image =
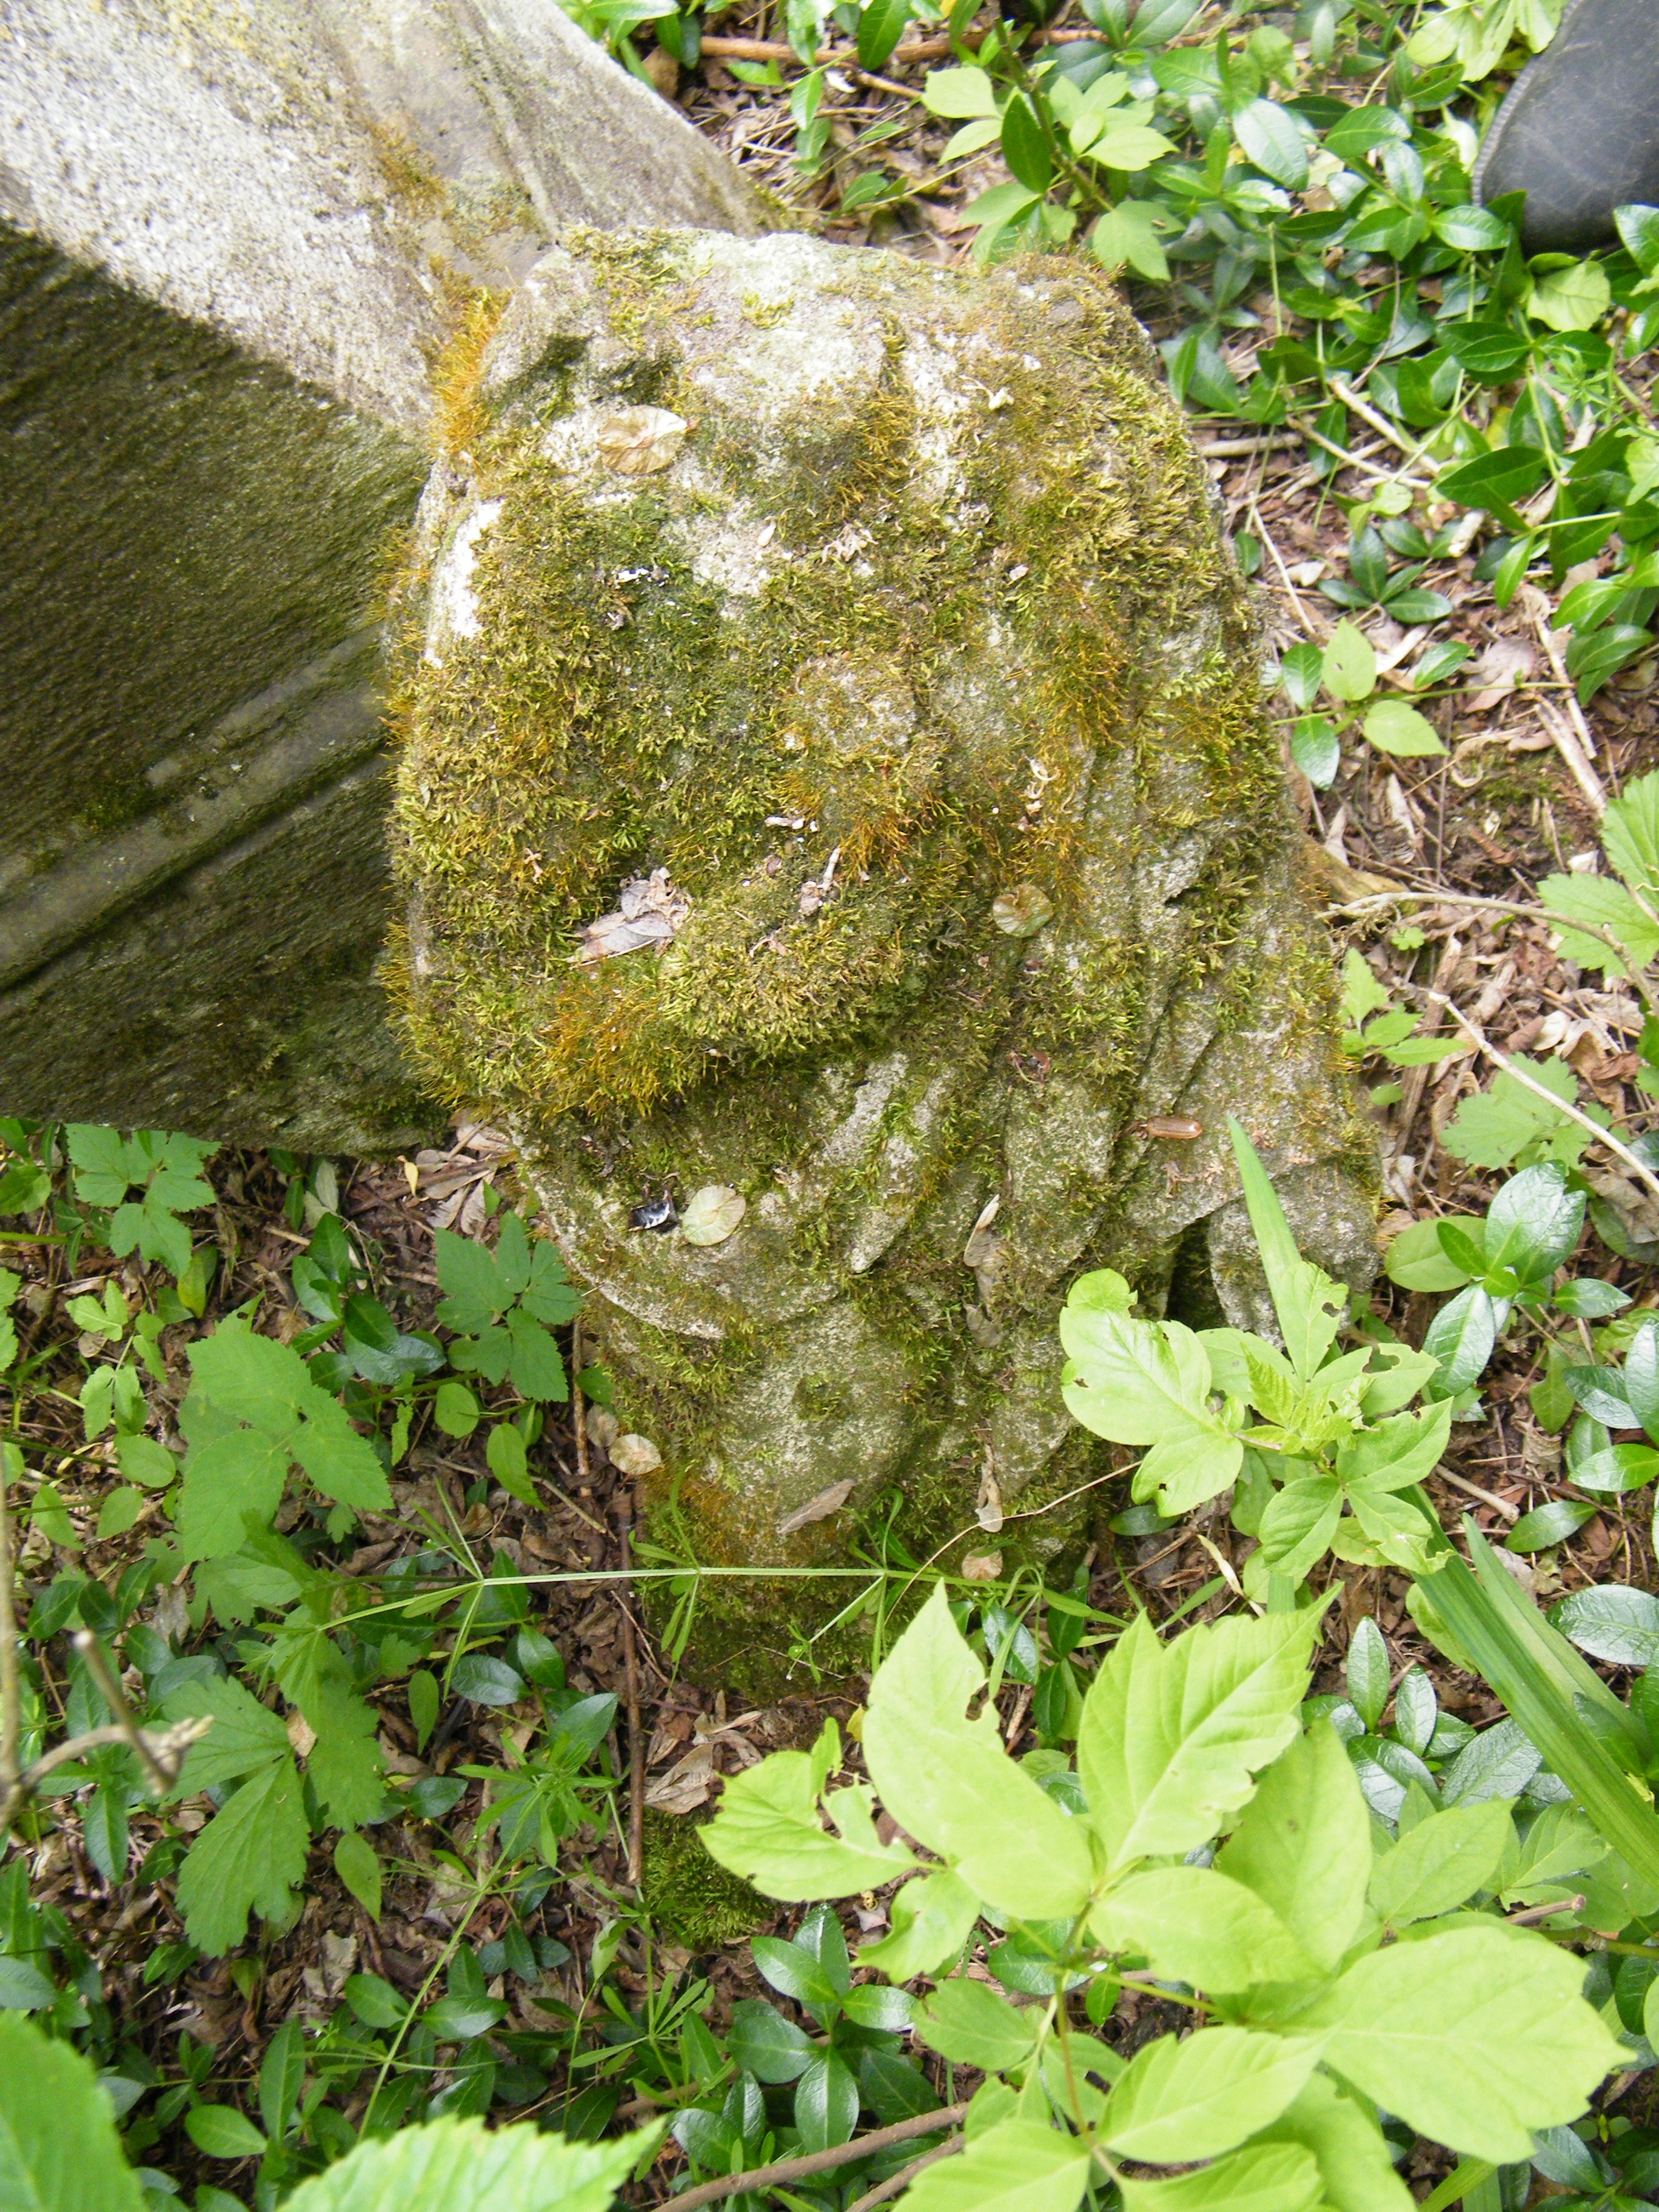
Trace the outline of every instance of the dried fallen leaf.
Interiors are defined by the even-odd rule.
[[[685,418],[666,410],[653,406],[636,406],[615,410],[599,424],[595,440],[605,462],[615,472],[635,477],[667,468],[678,456],[690,428]]]
[[[780,1522],[778,1534],[787,1536],[813,1522],[830,1516],[843,1506],[852,1493],[854,1483],[849,1478],[825,1488]]]
[[[696,1246],[712,1246],[721,1243],[732,1235],[746,1213],[746,1200],[738,1191],[721,1183],[702,1187],[693,1194],[680,1214],[680,1227],[684,1242]]]
[[[659,1469],[663,1464],[661,1455],[650,1438],[634,1433],[624,1433],[616,1437],[606,1448],[611,1462],[626,1475],[642,1478]]]
[[[1005,1515],[1000,1489],[994,1473],[990,1453],[988,1448],[975,1504],[975,1517],[980,1526],[987,1534],[995,1534],[1004,1525]]]
[[[1054,909],[1052,900],[1038,885],[1024,881],[998,895],[992,905],[992,916],[997,928],[1005,933],[1020,939],[1034,936],[1052,917]]]
[[[975,1269],[987,1266],[994,1255],[998,1240],[989,1233],[1000,1211],[1000,1199],[999,1194],[993,1196],[979,1214],[963,1249],[963,1264]]]
[[[647,878],[634,878],[622,887],[617,910],[586,926],[580,931],[581,948],[578,959],[585,965],[647,947],[665,948],[692,910],[690,898],[672,884],[665,869],[658,868]]]
[[[962,1569],[963,1578],[969,1582],[987,1583],[997,1580],[1001,1577],[1003,1570],[1002,1554],[999,1552],[983,1553],[969,1553],[964,1556]]]

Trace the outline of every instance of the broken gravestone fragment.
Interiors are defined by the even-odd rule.
[[[408,588],[427,610],[405,675],[397,807],[410,904],[404,992],[410,1037],[434,1087],[509,1118],[552,1231],[591,1296],[586,1324],[616,1375],[623,1427],[651,1441],[705,1559],[798,1559],[842,1540],[856,1506],[896,1480],[925,1529],[980,1531],[1100,1471],[1100,1447],[1066,1416],[1056,1310],[1078,1273],[1107,1262],[1128,1273],[1150,1308],[1258,1316],[1261,1293],[1224,1125],[1237,1113],[1267,1162],[1309,1254],[1354,1282],[1372,1271],[1374,1144],[1340,1071],[1328,945],[1299,896],[1279,746],[1262,714],[1259,638],[1203,471],[1138,329],[1109,287],[1079,262],[958,273],[805,239],[570,234],[527,279],[483,360],[470,439],[430,479]]]
[[[550,0],[200,0],[183,9],[150,0],[9,0],[0,30],[0,289],[8,368],[0,406],[0,738],[10,778],[0,842],[0,1113],[158,1127],[309,1150],[378,1150],[405,1142],[437,1115],[391,1033],[374,968],[391,904],[377,632],[389,544],[409,525],[428,465],[434,368],[484,333],[493,308],[564,222],[652,220],[754,230],[766,219],[743,179],[667,105],[621,70]]]

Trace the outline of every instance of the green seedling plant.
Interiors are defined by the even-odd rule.
[[[1339,623],[1325,648],[1307,643],[1290,649],[1280,664],[1279,686],[1298,714],[1289,730],[1292,760],[1316,788],[1325,789],[1335,780],[1340,765],[1342,730],[1357,719],[1367,741],[1379,752],[1398,757],[1443,757],[1447,750],[1429,719],[1403,699],[1392,696],[1375,697],[1378,680],[1376,652],[1364,632],[1346,618]],[[1313,711],[1322,696],[1328,711]],[[1430,664],[1428,680],[1432,682],[1437,664]]]
[[[1069,2212],[1088,2194],[1133,2212],[1259,2204],[1264,2212],[1408,2206],[1376,2108],[1480,2162],[1526,2160],[1537,2129],[1568,2124],[1625,2050],[1581,1996],[1583,1963],[1531,1931],[1502,1925],[1489,1907],[1513,1832],[1506,1804],[1426,1811],[1395,1840],[1376,1829],[1341,1741],[1326,1723],[1300,1723],[1319,1610],[1230,1619],[1163,1643],[1143,1619],[1117,1642],[1083,1701],[1076,1767],[1015,1761],[1003,1747],[983,1668],[938,1589],[875,1674],[861,1727],[865,1780],[834,1781],[842,1747],[827,1731],[813,1751],[777,1753],[731,1782],[703,1840],[719,1863],[786,1902],[850,1895],[898,1880],[889,1934],[855,1960],[895,1984],[933,1978],[910,2013],[916,2039],[987,2078],[966,2108],[961,2155],[925,2164],[899,2200],[914,2212],[1019,2202]],[[1016,1999],[963,1972],[982,1919],[1043,1962],[1047,1987]],[[1125,1987],[1175,1997],[1189,2021],[1124,2059],[1103,2033]],[[878,1807],[910,1841],[882,1842]]]
[[[1167,1515],[1188,1512],[1233,1487],[1233,1524],[1260,1544],[1245,1565],[1246,1594],[1287,1607],[1310,1570],[1328,1553],[1352,1563],[1429,1572],[1442,1545],[1437,1524],[1416,1487],[1443,1455],[1453,1409],[1438,1357],[1390,1342],[1338,1350],[1348,1294],[1297,1253],[1280,1204],[1243,1129],[1232,1124],[1233,1146],[1283,1347],[1255,1333],[1224,1328],[1195,1331],[1177,1322],[1137,1319],[1128,1284],[1108,1269],[1075,1283],[1061,1317],[1065,1401],[1077,1420],[1110,1441],[1146,1449],[1133,1476],[1133,1495]]]

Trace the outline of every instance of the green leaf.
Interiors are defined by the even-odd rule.
[[[1346,1664],[1346,1680],[1348,1695],[1371,1734],[1377,1731],[1387,1701],[1391,1668],[1386,1645],[1374,1619],[1366,1614],[1356,1624],[1351,1637]]]
[[[1471,507],[1482,507],[1502,514],[1536,489],[1547,472],[1547,462],[1534,447],[1511,447],[1481,455],[1442,472],[1436,483],[1437,495]]]
[[[905,1884],[892,1898],[890,1906],[890,1934],[876,1943],[861,1948],[859,1962],[878,1968],[896,1983],[935,1972],[957,1955],[971,1934],[978,1917],[979,1900],[955,1874],[941,1871],[923,1875]]]
[[[1299,1583],[1328,1549],[1341,1517],[1344,1500],[1341,1486],[1333,1477],[1308,1477],[1288,1480],[1270,1499],[1258,1528],[1262,1553],[1274,1573]]]
[[[1583,968],[1618,975],[1647,967],[1659,953],[1659,928],[1622,884],[1606,877],[1555,875],[1547,876],[1539,886],[1540,902],[1553,925],[1560,918],[1602,930],[1627,951],[1626,961],[1603,940],[1563,926],[1557,930],[1563,955]]]
[[[1583,1962],[1523,1932],[1483,1923],[1392,1946],[1361,1960],[1295,2020],[1298,2029],[1330,2032],[1325,2055],[1333,2069],[1423,2133],[1457,2150],[1503,2162],[1529,2158],[1533,2130],[1577,2118],[1595,2087],[1626,2055],[1582,1996]]]
[[[1024,2013],[982,1982],[952,1978],[918,2001],[913,2020],[916,2038],[953,2063],[972,2065],[988,2074],[1004,2072],[1028,2059],[1036,2043],[1035,2015]]]
[[[1001,227],[1013,222],[1039,203],[1039,196],[1015,179],[979,194],[961,210],[965,222],[987,227]]]
[[[1029,97],[1018,91],[1011,97],[1002,113],[1001,143],[1004,159],[1015,179],[1036,195],[1046,192],[1053,180],[1053,160],[1047,136]]]
[[[1277,1913],[1258,1893],[1222,1872],[1192,1865],[1146,1870],[1133,1875],[1092,1909],[1090,1930],[1108,1948],[1143,1954],[1157,1976],[1223,1995],[1245,1990],[1258,1983],[1311,1979],[1317,1970]]]
[[[1315,2212],[1322,2197],[1321,2170],[1310,2151],[1294,2143],[1245,2148],[1209,2166],[1163,2182],[1124,2179],[1119,2184],[1124,2212]]]
[[[1375,652],[1367,637],[1352,623],[1345,619],[1338,623],[1324,653],[1324,683],[1334,697],[1346,703],[1356,703],[1370,696],[1375,688],[1376,677]]]
[[[727,1781],[715,1817],[697,1831],[702,1844],[719,1864],[751,1881],[767,1895],[793,1902],[848,1896],[880,1887],[915,1866],[914,1856],[900,1844],[879,1845],[871,1828],[868,1848],[827,1832],[819,1818],[818,1796],[822,1779],[812,1756],[797,1750],[774,1753]],[[841,1797],[861,1795],[867,1822],[867,1793],[840,1793]]]
[[[1168,2034],[1141,2048],[1111,2092],[1099,2131],[1106,2146],[1123,2156],[1155,2163],[1182,2162],[1231,2150],[1279,2115],[1304,2087],[1321,2055],[1319,2037],[1263,2034],[1237,2027],[1202,2029],[1182,2039]]]
[[[239,2110],[227,2106],[201,2105],[188,2111],[185,2116],[185,2130],[197,2147],[210,2157],[232,2160],[262,2156],[268,2147],[265,2136]]]
[[[1116,1867],[1146,1856],[1179,1856],[1202,1844],[1250,1798],[1255,1772],[1274,1759],[1294,1737],[1317,1624],[1312,1615],[1227,1620],[1191,1630],[1170,1644],[1162,1644],[1143,1614],[1117,1642],[1086,1694],[1079,1739],[1079,1768],[1093,1824]]]
[[[569,1393],[562,1358],[556,1342],[547,1328],[517,1307],[508,1316],[506,1324],[511,1345],[507,1376],[524,1398],[540,1402],[566,1402]]]
[[[1512,1832],[1509,1808],[1502,1800],[1453,1808],[1425,1817],[1376,1863],[1369,1889],[1369,1903],[1381,1919],[1395,1927],[1451,1912],[1479,1892],[1492,1887]]]
[[[1152,282],[1167,281],[1170,266],[1156,228],[1156,209],[1145,201],[1124,200],[1101,214],[1089,238],[1091,248],[1103,267],[1111,271],[1127,265]]]
[[[1447,1126],[1442,1139],[1447,1150],[1472,1166],[1501,1169],[1509,1166],[1533,1143],[1546,1139],[1551,1156],[1573,1165],[1589,1141],[1583,1131],[1505,1071],[1500,1071],[1489,1091],[1465,1099]],[[1558,1060],[1538,1061],[1519,1054],[1512,1055],[1513,1062],[1557,1097],[1569,1103],[1577,1102],[1577,1080],[1571,1066]]]
[[[1062,1917],[1079,1910],[1092,1887],[1092,1867],[1084,1832],[1001,1747],[995,1709],[988,1704],[970,1723],[965,1710],[986,1684],[986,1672],[954,1624],[942,1582],[874,1675],[863,1726],[864,1759],[883,1802],[907,1834],[947,1861],[981,1899],[1016,1917],[1043,1919]]]
[[[374,2028],[392,2030],[401,2027],[409,2012],[409,2002],[386,1979],[371,1973],[358,1973],[348,1978],[343,1992],[350,2008],[364,2024]]]
[[[1090,2176],[1091,2160],[1087,2146],[1071,2136],[1026,2121],[1009,2120],[971,2139],[961,2154],[936,2163],[918,2175],[903,2195],[906,2212],[1075,2212]]]
[[[1290,744],[1292,761],[1316,788],[1325,790],[1334,781],[1340,763],[1340,748],[1338,727],[1327,718],[1320,715],[1308,715],[1299,718],[1291,727]]]
[[[1354,1941],[1364,1917],[1370,1863],[1370,1816],[1346,1747],[1329,1724],[1317,1721],[1306,1734],[1297,1737],[1261,1777],[1243,1815],[1215,1861],[1218,1870],[1261,1897],[1318,1966],[1332,1972]]]
[[[805,2032],[762,2000],[744,1999],[735,2004],[727,2042],[735,2064],[763,2083],[778,2084],[797,2080],[815,2056],[813,2045]]]
[[[1394,757],[1416,757],[1443,755],[1447,750],[1431,725],[1419,712],[1401,699],[1390,697],[1377,701],[1364,715],[1363,727],[1367,740],[1379,750]]]
[[[1423,1349],[1439,1364],[1435,1388],[1449,1400],[1477,1381],[1490,1358],[1496,1342],[1497,1320],[1492,1300],[1482,1285],[1472,1283],[1437,1312],[1425,1334]]]
[[[1257,97],[1238,110],[1231,118],[1233,134],[1249,161],[1278,183],[1292,191],[1302,191],[1308,180],[1307,147],[1303,133],[1290,112],[1270,100]]]
[[[932,115],[951,119],[965,119],[996,116],[1000,108],[993,81],[983,69],[969,66],[931,71],[925,80],[921,101]]]
[[[1534,282],[1527,300],[1527,312],[1557,331],[1590,331],[1601,319],[1612,303],[1611,286],[1605,267],[1595,261],[1581,261],[1565,269],[1551,270]]]
[[[1607,855],[1631,890],[1650,906],[1659,905],[1659,773],[1651,773],[1627,784],[1620,798],[1609,801],[1601,825],[1601,839]]]
[[[321,2175],[303,2182],[284,2201],[284,2212],[606,2212],[615,2195],[660,2139],[660,2125],[604,2142],[571,2141],[525,2124],[489,2130],[478,2118],[446,2118],[363,2141]]]
[[[1532,1553],[1550,1548],[1568,1539],[1594,1517],[1599,1509],[1593,1501],[1552,1500],[1518,1518],[1504,1539],[1504,1548],[1516,1553]]]
[[[1502,251],[1512,235],[1510,226],[1489,210],[1468,203],[1443,209],[1431,219],[1434,233],[1445,243],[1462,252]]]
[[[757,1936],[751,1946],[755,1964],[766,1981],[782,1994],[803,2004],[835,2003],[842,1993],[812,1953],[798,1942]]]
[[[1229,1128],[1248,1210],[1287,1354],[1297,1376],[1304,1381],[1315,1373],[1330,1347],[1346,1310],[1346,1294],[1342,1287],[1300,1256],[1279,1199],[1248,1135],[1235,1117],[1229,1117]]]
[[[909,17],[909,0],[869,0],[860,15],[857,37],[857,47],[860,66],[871,71],[883,69],[898,43]]]
[[[190,1747],[180,1777],[179,1795],[188,1796],[241,1778],[290,1755],[290,1745],[283,1723],[232,1676],[188,1682],[166,1698],[163,1711],[169,1722],[210,1716],[214,1724],[206,1735]]]
[[[1648,1591],[1624,1585],[1601,1584],[1575,1592],[1555,1606],[1549,1616],[1552,1625],[1581,1650],[1606,1663],[1645,1668],[1659,1661],[1659,1601]]]
[[[860,2101],[856,2081],[843,2060],[832,2052],[814,2057],[799,2080],[793,2106],[793,2118],[802,2151],[810,2154],[849,2141],[856,2124]]]
[[[0,2011],[32,2011],[52,2006],[58,1994],[52,1982],[35,1966],[22,1959],[0,1954]]]
[[[1081,1425],[1117,1443],[1151,1447],[1136,1481],[1138,1497],[1159,1486],[1159,1510],[1166,1513],[1188,1510],[1224,1489],[1237,1475],[1243,1444],[1208,1409],[1211,1375],[1207,1356],[1194,1333],[1178,1322],[1148,1323],[1109,1310],[1079,1304],[1074,1294],[1060,1315],[1060,1336],[1068,1358],[1061,1378],[1066,1407]]]
[[[361,1833],[347,1830],[337,1838],[333,1854],[334,1869],[344,1886],[377,1924],[380,1917],[382,1887],[380,1863],[374,1848]]]
[[[281,2142],[293,2124],[306,2073],[306,2055],[303,2030],[300,2020],[292,2017],[277,2030],[267,2047],[258,2074],[258,2096],[261,2117],[268,2136]]]
[[[197,1838],[179,1874],[177,1897],[190,1941],[209,1956],[220,1956],[243,1942],[251,1910],[269,1920],[283,1920],[290,1910],[292,1890],[303,1880],[309,1836],[298,1773],[290,1757],[267,1766],[242,1784]]]
[[[49,2039],[16,2015],[0,2014],[0,2203],[10,2212],[143,2212],[145,2195],[122,2154],[111,2106],[91,2066],[67,2041]]]
[[[434,1399],[433,1417],[436,1425],[446,1434],[460,1439],[470,1436],[482,1416],[477,1396],[466,1384],[452,1379],[441,1383]]]
[[[1141,173],[1164,155],[1176,151],[1173,143],[1160,131],[1115,117],[1109,117],[1098,136],[1093,137],[1083,153],[1088,161],[1125,173]],[[1125,209],[1146,210],[1144,216],[1130,217],[1145,224],[1149,233],[1153,207],[1148,202],[1120,202],[1116,213]]]
[[[1413,2212],[1413,2200],[1396,2172],[1382,2134],[1373,2118],[1322,2072],[1315,2073],[1285,2113],[1254,2140],[1263,2143],[1298,2144],[1311,2153],[1318,2166],[1324,2205],[1332,2212]]]
[[[365,1699],[343,1680],[323,1679],[314,1691],[297,1701],[318,1738],[307,1759],[307,1770],[329,1824],[349,1829],[380,1818],[385,1808],[382,1783],[384,1760],[378,1744],[376,1716]]]

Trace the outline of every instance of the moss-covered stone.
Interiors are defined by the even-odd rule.
[[[1077,1273],[1109,1261],[1160,1307],[1183,1248],[1231,1313],[1257,1300],[1224,1124],[1237,1112],[1267,1158],[1311,1251],[1354,1279],[1370,1273],[1372,1151],[1335,1048],[1329,953],[1291,879],[1292,837],[1277,742],[1261,713],[1258,639],[1203,471],[1137,326],[1086,262],[1048,260],[980,276],[790,238],[574,234],[531,276],[483,355],[465,448],[447,453],[429,484],[413,568],[398,811],[411,913],[401,986],[416,1058],[450,1097],[507,1115],[589,1307],[629,1427],[649,1433],[702,1555],[730,1561],[820,1556],[883,1484],[902,1482],[942,1538],[963,1528],[988,1466],[1006,1502],[1072,1487],[1099,1467],[1060,1404],[1055,1312]],[[667,946],[585,963],[581,933],[656,869],[689,902]],[[714,1247],[629,1229],[642,1199],[728,1184],[747,1201],[736,1233]],[[680,418],[647,473],[621,474],[605,459],[623,410],[644,405]],[[841,1481],[854,1485],[844,1512],[785,1534],[780,1524]],[[1144,1118],[1176,1114],[1204,1125],[1195,1142],[1149,1137]]]
[[[719,1865],[702,1845],[696,1820],[648,1808],[645,1815],[641,1899],[652,1919],[695,1954],[724,1949],[768,1927],[776,1917],[777,1907],[745,1881]]]

